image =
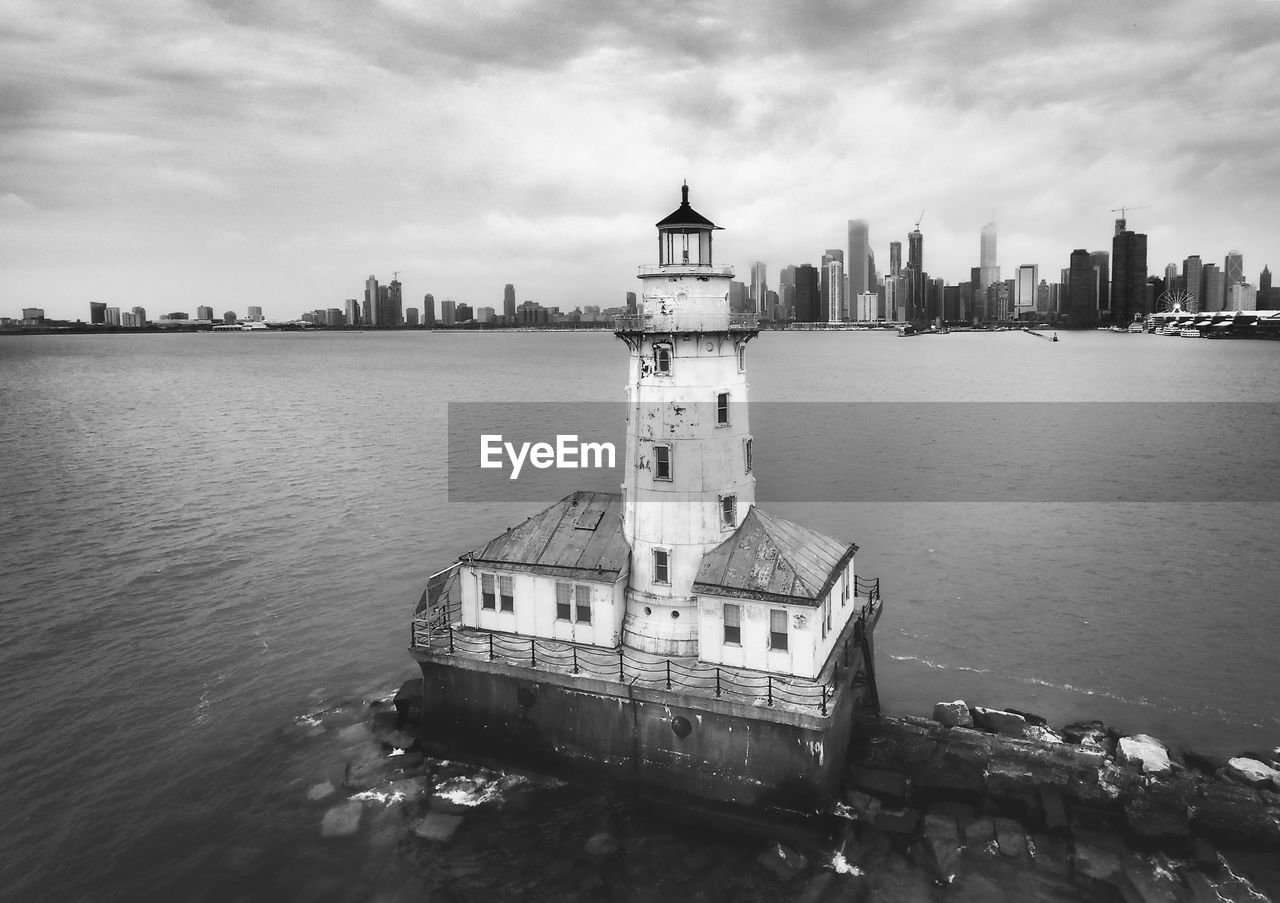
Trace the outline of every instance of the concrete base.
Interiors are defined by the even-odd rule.
[[[662,690],[496,662],[416,653],[423,675],[423,740],[445,750],[456,747],[554,770],[562,767],[687,795],[754,808],[811,814],[827,810],[838,795],[851,736],[855,700],[862,688],[841,686],[825,715],[752,705],[673,690]]]

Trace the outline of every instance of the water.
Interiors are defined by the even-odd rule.
[[[620,442],[625,351],[609,334],[279,334],[0,337],[0,674],[4,677],[0,881],[11,899],[361,899],[359,888],[432,888],[484,860],[484,842],[505,851],[505,879],[475,886],[498,897],[562,871],[546,845],[578,849],[593,825],[621,826],[657,851],[673,845],[738,866],[751,852],[721,837],[682,838],[594,790],[574,786],[528,790],[538,801],[459,841],[443,864],[398,846],[375,827],[359,848],[319,841],[319,810],[304,791],[356,752],[341,723],[416,671],[406,651],[409,616],[427,575],[536,509],[536,505],[446,503],[446,401],[507,399],[618,401]],[[778,503],[770,510],[860,544],[859,572],[881,577],[888,606],[877,636],[881,698],[890,711],[927,713],[935,700],[957,698],[1036,711],[1058,723],[1092,716],[1181,745],[1226,752],[1277,745],[1280,663],[1270,648],[1280,622],[1272,591],[1280,582],[1280,506],[1273,503],[926,502]],[[775,401],[1279,401],[1280,344],[1066,333],[1057,345],[1014,333],[918,338],[851,334],[765,334],[750,346],[752,399]],[[1242,463],[1198,433],[1152,462],[1153,475],[1212,465],[1247,466],[1267,480],[1268,445]],[[756,436],[756,477],[798,468],[818,481],[829,462],[806,460],[803,437]]]

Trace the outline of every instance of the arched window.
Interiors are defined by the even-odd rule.
[[[745,372],[745,360],[746,342],[740,342],[737,346],[738,368],[739,372]]]
[[[670,345],[664,344],[654,345],[655,374],[660,375],[670,375],[672,371],[672,349]]]

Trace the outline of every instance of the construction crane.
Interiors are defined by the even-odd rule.
[[[915,229],[918,233],[920,223],[922,220],[925,210],[923,207],[920,213],[915,222]]]
[[[1149,209],[1149,205],[1127,206],[1122,205],[1120,208],[1112,208],[1110,212],[1121,212],[1121,219],[1126,219],[1126,210],[1139,209]]]
[[[398,281],[399,271],[393,271],[393,280],[394,280]]]

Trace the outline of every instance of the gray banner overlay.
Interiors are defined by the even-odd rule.
[[[744,411],[749,417],[757,502],[1271,502],[1280,500],[1280,485],[1274,467],[1280,431],[1280,404],[1244,402],[1143,403],[1139,402],[951,403],[755,403],[733,406],[728,415],[736,431]],[[624,481],[627,416],[640,417],[673,443],[673,468],[690,466],[679,435],[692,424],[713,425],[726,415],[712,404],[639,410],[622,402],[507,403],[455,402],[448,404],[448,498],[453,502],[554,501],[577,489],[617,491]],[[557,443],[574,467],[534,466],[552,460]],[[482,469],[482,436],[488,435],[489,461],[501,465]],[[615,457],[611,468],[600,451],[612,443]],[[526,452],[518,472],[513,459]],[[538,458],[536,443],[547,444]]]

